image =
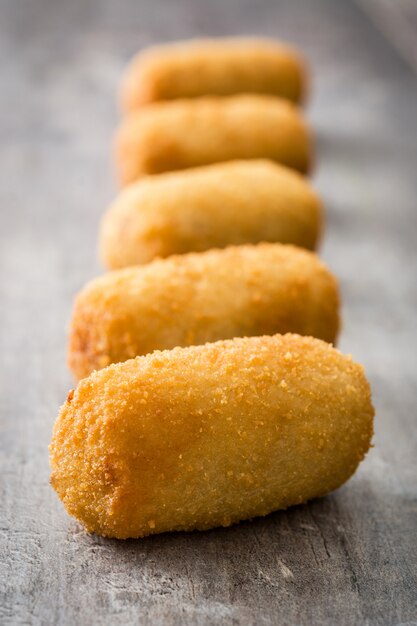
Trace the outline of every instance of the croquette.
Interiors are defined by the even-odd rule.
[[[123,189],[102,219],[100,235],[100,255],[107,268],[114,269],[148,262],[157,257],[166,257],[171,255],[264,241],[290,243],[311,249],[315,249],[322,226],[323,205],[306,179],[295,171],[268,160],[228,162],[144,178]]]
[[[71,324],[68,354],[69,365],[76,378],[81,378],[102,367],[157,350],[170,349],[176,346],[196,345],[237,336],[248,336],[291,332],[315,336],[330,342],[335,342],[339,325],[339,299],[337,282],[331,273],[314,253],[289,245],[264,243],[175,256],[140,266],[135,266],[108,273],[88,283],[76,298]]]
[[[70,392],[55,424],[50,448],[51,482],[69,513],[82,522],[88,531],[115,538],[141,537],[166,531],[199,530],[231,524],[304,502],[338,488],[352,475],[369,448],[372,434],[373,414],[369,387],[362,367],[326,343],[309,337],[288,334],[263,337],[240,338],[209,344],[154,353],[108,367],[81,381],[75,391]]]
[[[287,45],[270,39],[242,38],[225,38],[227,39],[196,40],[159,45],[143,50],[131,61],[123,78],[121,88],[121,105],[123,111],[127,112],[156,101],[184,98],[194,98],[208,95],[219,96],[229,96],[241,93],[256,93],[281,97],[297,103],[303,99],[306,91],[306,65],[299,52]]]
[[[212,97],[156,103],[132,113],[122,121],[115,138],[115,161],[121,185],[126,185],[143,176],[178,170],[232,160],[265,158],[273,160],[305,173],[309,170],[312,158],[312,138],[300,111],[290,102],[270,96],[242,95],[224,98]]]

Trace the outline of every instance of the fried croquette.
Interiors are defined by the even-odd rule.
[[[241,338],[193,347],[157,352],[106,368],[81,381],[62,408],[54,427],[50,453],[53,485],[68,512],[82,522],[88,531],[115,538],[141,537],[166,531],[193,530],[224,526],[323,496],[341,485],[351,476],[370,447],[374,414],[368,385],[362,367],[326,343],[309,337],[288,334],[263,337]]]
[[[306,89],[306,72],[305,63],[300,54],[293,48],[280,42],[268,39],[242,38],[213,39],[215,40],[195,40],[151,47],[141,52],[131,61],[123,78],[121,88],[121,108],[126,112],[156,101],[183,98],[194,98],[208,95],[219,96],[229,96],[241,93],[256,93],[281,97],[297,103],[303,99]]]
[[[254,246],[241,246],[171,257],[142,266],[137,266],[115,271],[91,281],[76,298],[71,324],[68,355],[68,365],[78,379],[86,376],[96,369],[159,349],[170,349],[176,346],[195,345],[228,338],[289,332],[315,336],[334,343],[339,325],[339,301],[337,284],[334,277],[314,253],[289,245],[264,243]]]
[[[243,95],[224,98],[207,97],[193,100],[181,100],[157,103],[131,114],[123,120],[116,134],[115,147],[116,164],[121,184],[125,185],[143,176],[232,160],[268,158],[305,173],[309,168],[312,154],[312,143],[309,131],[299,111],[290,102],[269,96]]]
[[[314,249],[322,226],[322,204],[305,178],[296,172],[271,161],[256,160],[229,162],[146,178],[134,183],[122,191],[103,218],[100,237],[100,255],[105,265],[112,269],[148,262],[155,258],[234,245],[266,241],[288,243]]]

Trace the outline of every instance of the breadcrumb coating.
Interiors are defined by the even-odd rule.
[[[277,96],[297,102],[303,99],[306,89],[306,70],[305,63],[298,51],[280,42],[269,39],[245,38],[228,38],[224,39],[208,39],[179,42],[151,47],[141,52],[131,61],[123,78],[121,89],[121,102],[122,110],[127,112],[156,101],[199,97],[208,95],[221,96],[229,96],[241,93],[256,93]]]
[[[159,349],[170,349],[176,346],[194,345],[235,337],[292,332],[315,336],[330,342],[335,342],[339,325],[339,299],[337,283],[334,277],[314,253],[290,245],[262,243],[255,246],[249,245],[169,257],[143,266],[131,267],[109,273],[90,282],[77,296],[71,323],[68,356],[69,367],[78,379],[86,376],[96,369]]]
[[[275,97],[254,95],[242,95],[224,98],[206,97],[189,100],[177,100],[170,102],[159,102],[132,113],[123,120],[116,134],[115,143],[115,157],[120,183],[124,186],[143,176],[239,159],[271,159],[304,173],[309,170],[312,157],[312,139],[300,112],[289,102]]]
[[[255,160],[228,162],[150,177],[135,182],[121,192],[103,218],[100,235],[100,255],[106,266],[113,269],[149,262],[156,257],[166,257],[171,255],[264,241],[290,243],[311,249],[315,248],[322,225],[322,204],[306,179],[295,171],[271,161]]]
[[[166,531],[204,529],[230,524],[303,502],[336,489],[351,476],[370,447],[374,414],[368,384],[361,366],[320,340],[288,334],[262,337],[243,338],[151,354],[108,367],[81,381],[75,391],[70,392],[55,424],[50,448],[51,482],[69,513],[82,522],[88,531],[116,538],[140,537]]]

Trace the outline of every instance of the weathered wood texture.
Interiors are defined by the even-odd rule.
[[[417,128],[417,86],[411,71],[358,7],[345,0],[255,0],[150,0],[74,0],[70,2],[2,0],[0,55],[2,61],[0,170],[1,176],[0,390],[1,518],[1,624],[188,625],[417,624],[416,485],[416,396],[417,374],[416,342]],[[315,181],[328,206],[328,226],[322,254],[341,279],[344,301],[344,327],[341,348],[364,362],[372,384],[377,412],[375,446],[354,479],[330,497],[228,529],[189,534],[170,534],[139,541],[115,542],[88,535],[68,517],[50,487],[47,448],[53,421],[71,383],[65,364],[66,328],[74,292],[100,269],[96,259],[97,220],[115,191],[108,148],[117,117],[115,90],[124,63],[138,47],[154,41],[199,35],[250,33],[277,35],[301,45],[314,68],[312,101],[308,113],[317,133],[318,165]]]
[[[401,55],[408,61],[416,73],[417,71],[417,4],[416,0],[372,0],[358,0],[359,4],[366,10],[379,28],[389,39],[396,47]]]

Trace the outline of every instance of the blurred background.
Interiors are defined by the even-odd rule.
[[[0,114],[0,403],[1,522],[0,559],[4,558],[0,620],[1,624],[304,624],[416,624],[416,474],[417,442],[415,433],[417,270],[417,3],[412,0],[119,0],[0,0],[1,109]],[[317,154],[313,182],[326,204],[327,224],[320,253],[341,282],[344,326],[339,347],[364,364],[373,389],[377,413],[375,446],[353,480],[329,498],[229,529],[189,535],[168,535],[137,542],[115,543],[86,535],[66,514],[50,487],[47,449],[53,421],[72,384],[65,362],[66,332],[74,296],[87,280],[103,271],[96,254],[98,220],[117,192],[111,154],[113,133],[119,118],[116,93],[122,72],[133,53],[152,43],[193,37],[256,34],[280,38],[299,46],[311,65],[311,96],[305,111],[315,135]]]

